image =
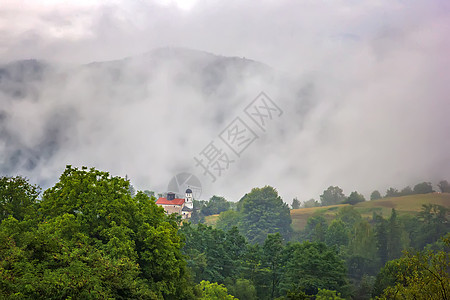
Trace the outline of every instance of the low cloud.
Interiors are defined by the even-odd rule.
[[[304,200],[315,198],[330,185],[339,185],[348,194],[355,189],[367,195],[374,189],[384,190],[391,186],[399,188],[426,180],[450,179],[449,100],[450,88],[446,80],[450,75],[449,3],[436,0],[410,3],[386,1],[367,3],[340,1],[326,4],[319,2],[262,1],[259,5],[244,1],[210,2],[198,1],[187,7],[158,2],[100,2],[96,4],[38,5],[27,2],[19,9],[14,2],[7,2],[0,10],[0,56],[6,73],[0,73],[0,171],[2,175],[22,174],[45,186],[53,185],[66,164],[94,166],[120,176],[128,175],[137,188],[164,191],[171,177],[181,171],[194,172],[205,187],[204,197],[217,193],[235,201],[253,187],[269,184],[276,187],[287,203],[294,197]],[[257,132],[259,137],[214,184],[195,165],[194,157],[236,117],[242,115],[245,106],[264,90],[285,113],[272,121],[265,132]],[[25,67],[11,61],[34,58],[40,62],[27,62]]]

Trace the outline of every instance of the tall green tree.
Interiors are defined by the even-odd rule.
[[[425,194],[434,192],[432,185],[430,182],[421,182],[423,183],[416,184],[413,189],[414,193],[417,194]]]
[[[402,232],[401,224],[399,222],[395,209],[392,209],[390,217],[388,221],[388,241],[387,245],[388,251],[388,259],[390,260],[395,259],[400,257],[404,246]]]
[[[345,296],[348,296],[348,284],[344,262],[333,248],[327,247],[324,243],[308,242],[304,242],[296,247],[286,265],[286,270],[282,278],[280,285],[282,291],[286,292],[296,288],[301,288],[307,295],[316,295],[320,289],[324,289],[335,290],[341,293]]]
[[[374,190],[371,194],[370,196],[370,200],[375,200],[380,199],[382,198],[380,192],[378,190]]]
[[[345,225],[348,230],[350,230],[356,224],[361,221],[362,218],[361,215],[354,207],[350,206],[343,206],[345,207],[340,207],[337,214],[337,219],[341,220]]]
[[[248,244],[242,260],[242,266],[243,272],[241,273],[242,277],[251,281],[255,285],[257,293],[261,300],[263,293],[267,295],[267,285],[265,281],[266,279],[266,272],[262,271],[262,247],[258,244]],[[263,288],[260,287],[263,286]]]
[[[118,177],[111,177],[108,173],[86,168],[79,169],[67,166],[59,181],[51,188],[45,191],[39,205],[39,212],[33,220],[19,221],[11,216],[0,227],[1,236],[7,247],[1,247],[1,257],[13,255],[8,264],[0,266],[0,282],[1,294],[8,297],[16,294],[23,298],[65,299],[70,298],[85,299],[114,298],[118,299],[145,298],[187,299],[193,297],[193,293],[186,270],[184,258],[181,252],[182,243],[177,233],[178,224],[173,217],[167,217],[162,209],[143,193],[139,191],[133,199],[130,194],[128,181]],[[34,226],[27,225],[32,221]]]
[[[325,235],[325,241],[327,245],[332,246],[334,245],[339,247],[342,246],[347,246],[349,242],[349,233],[347,230],[343,221],[339,219],[335,219],[329,225]]]
[[[240,269],[247,247],[247,243],[244,237],[238,231],[236,227],[227,232],[201,224],[194,226],[188,223],[184,223],[179,232],[185,238],[185,244],[183,251],[189,258],[188,265],[193,273],[195,281],[207,280],[212,282],[225,283],[226,278],[236,278],[240,273]]]
[[[342,203],[347,204],[354,205],[358,203],[366,201],[363,195],[358,193],[358,192],[355,191],[351,193]]]
[[[390,273],[393,278],[387,283],[389,284],[385,289],[380,299],[394,299],[398,298],[405,299],[441,299],[445,300],[450,299],[450,278],[448,271],[450,268],[450,256],[448,251],[425,251],[416,253],[406,252],[405,256],[400,259],[388,262],[394,267],[392,268],[395,271]],[[450,233],[444,239],[447,249],[450,249]]]
[[[307,224],[304,230],[304,237],[306,240],[320,242],[324,242],[327,232],[328,226],[326,220],[323,216],[324,215],[317,215],[311,217],[307,219]]]
[[[251,281],[247,279],[238,278],[235,282],[229,285],[227,285],[227,288],[229,293],[234,296],[238,299],[253,300],[257,300],[257,293],[255,287]]]
[[[262,188],[255,188],[241,199],[240,203],[242,217],[241,221],[240,230],[247,238],[250,243],[258,243],[262,244],[266,238],[268,234],[280,232],[284,239],[289,239],[292,231],[291,226],[292,221],[290,214],[290,210],[287,204],[283,202],[277,191],[272,187],[266,186]]]
[[[438,187],[442,193],[450,193],[450,185],[447,180],[443,180],[438,183]]]
[[[354,282],[358,282],[365,274],[371,275],[375,275],[377,271],[378,263],[377,241],[374,230],[367,220],[362,219],[351,228],[350,241],[348,247],[348,251],[346,260],[348,268],[348,272],[349,276]]]
[[[213,195],[210,199],[202,209],[201,212],[206,216],[217,214],[219,214],[224,211],[226,211],[230,209],[230,204],[224,197]]]
[[[391,188],[387,189],[385,196],[386,198],[391,197],[398,197],[400,194],[397,189],[390,187]]]
[[[280,271],[282,266],[281,263],[281,259],[283,248],[283,242],[282,237],[280,233],[274,234],[269,234],[266,239],[263,246],[263,262],[268,271],[267,273],[270,284],[270,291],[271,299],[273,299],[277,293],[279,281],[281,276]]]
[[[414,194],[414,192],[410,186],[407,186],[401,190],[399,194],[401,196],[405,196]]]
[[[449,209],[443,206],[435,204],[423,204],[422,208],[417,217],[417,222],[419,225],[417,228],[417,232],[414,232],[412,239],[412,243],[414,247],[418,249],[422,249],[426,245],[432,243],[436,241],[445,234],[450,231],[450,224],[448,216],[450,211]]]
[[[343,202],[346,198],[344,194],[342,189],[337,186],[329,186],[323,193],[320,197],[321,200],[322,206],[326,206],[339,204]]]
[[[300,207],[300,201],[296,198],[294,198],[291,206],[293,210],[294,209],[299,209]]]
[[[303,203],[303,207],[306,208],[317,207],[321,206],[319,202],[314,199],[309,199],[311,200],[308,200]]]
[[[18,220],[23,220],[26,215],[32,213],[36,208],[36,204],[40,193],[40,189],[38,186],[30,184],[27,179],[20,176],[14,177],[0,177],[0,222],[9,216],[11,216]]]
[[[375,232],[376,242],[378,254],[378,258],[381,265],[383,265],[387,262],[389,257],[388,247],[389,241],[388,243],[389,238],[388,231],[388,223],[382,216],[378,215],[376,215],[374,219],[375,225]]]

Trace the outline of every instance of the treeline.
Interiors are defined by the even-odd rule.
[[[307,200],[302,203],[296,198],[293,199],[292,205],[292,209],[305,208],[343,204],[348,204],[352,205],[366,201],[364,196],[356,191],[351,192],[347,197],[339,186],[329,186],[320,196],[320,202],[313,199]],[[384,198],[406,196],[411,195],[433,193],[435,191],[431,182],[422,182],[417,184],[412,188],[407,186],[399,191],[398,189],[391,187],[386,190]],[[447,180],[441,180],[437,185],[441,193],[450,193],[450,185]],[[382,194],[378,190],[374,190],[370,196],[370,200],[375,200],[383,198]]]
[[[240,299],[273,299],[289,294],[304,295],[317,295],[321,289],[332,291],[336,294],[340,293],[345,297],[350,296],[350,288],[347,278],[345,263],[339,256],[336,249],[319,242],[286,242],[280,233],[269,234],[263,243],[249,243],[245,237],[235,227],[228,231],[217,229],[201,224],[194,226],[187,224],[181,228],[181,233],[186,237],[185,254],[189,257],[188,265],[192,271],[196,281],[207,280],[217,282],[225,285],[230,293]]]
[[[0,294],[2,299],[210,299],[209,294],[224,294],[222,287],[206,281],[194,285],[181,250],[183,246],[182,237],[178,234],[179,222],[175,216],[166,216],[163,209],[155,204],[154,200],[140,191],[132,198],[129,181],[118,177],[111,177],[108,173],[86,168],[79,169],[68,166],[54,187],[48,189],[41,195],[39,188],[21,177],[0,177]]]
[[[281,224],[290,224],[290,219],[280,223],[279,218],[291,219],[288,215],[279,213],[288,208],[276,200],[278,196],[275,190],[269,186],[261,189],[254,189],[237,203],[236,210],[223,211],[219,215],[215,228],[200,224],[196,225],[188,224],[180,228],[186,238],[185,254],[189,257],[188,264],[194,275],[195,280],[209,280],[224,284],[236,297],[242,297],[241,290],[252,291],[252,298],[246,293],[245,299],[273,299],[279,297],[305,297],[317,295],[318,291],[340,294],[342,298],[369,299],[373,297],[384,297],[385,290],[397,284],[393,274],[386,280],[385,264],[402,258],[402,250],[416,251],[423,250],[427,247],[434,250],[449,251],[439,239],[450,231],[448,220],[449,210],[443,206],[431,204],[423,205],[422,211],[416,215],[398,215],[394,208],[388,218],[375,214],[369,219],[363,218],[359,212],[351,206],[336,208],[336,218],[330,222],[321,214],[309,218],[305,229],[299,233],[281,229]],[[442,276],[448,281],[448,275],[445,271]]]
[[[19,299],[280,299],[368,299],[372,297],[387,299],[400,294],[407,299],[446,299],[449,294],[449,235],[448,208],[436,205],[426,205],[417,216],[399,216],[394,209],[389,218],[374,214],[372,218],[365,219],[351,206],[336,208],[336,218],[331,222],[319,215],[310,218],[304,231],[298,234],[292,231],[290,209],[273,187],[254,188],[236,203],[231,203],[222,197],[213,197],[209,202],[197,201],[194,222],[182,222],[179,216],[166,216],[151,194],[132,190],[129,181],[94,169],[79,169],[68,166],[56,184],[42,193],[39,188],[21,177],[0,177],[0,293],[4,298]],[[202,224],[203,214],[220,214],[215,228]],[[410,252],[401,254],[405,248]]]

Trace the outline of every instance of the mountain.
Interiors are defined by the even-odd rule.
[[[141,183],[149,183],[164,190],[164,180],[177,170],[192,166],[192,158],[236,116],[240,114],[247,103],[262,91],[268,91],[278,99],[284,99],[283,93],[291,92],[294,85],[295,94],[301,95],[303,86],[285,79],[265,64],[244,58],[220,56],[200,51],[180,48],[160,48],[141,55],[112,61],[96,62],[78,66],[61,65],[35,60],[16,61],[0,67],[0,175],[22,174],[36,180],[44,186],[53,182],[65,164],[97,166],[122,175],[129,174]],[[158,174],[152,174],[145,169],[151,169]],[[299,105],[298,110],[305,111],[304,107]]]

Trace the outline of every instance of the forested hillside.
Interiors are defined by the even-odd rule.
[[[110,176],[108,172],[68,166],[56,184],[42,193],[39,187],[20,177],[0,177],[0,294],[11,299],[280,299],[391,299],[401,295],[406,299],[449,299],[449,251],[450,247],[448,193],[431,193],[393,198],[387,198],[345,205],[315,208],[316,212],[307,217],[306,226],[301,230],[292,230],[292,218],[301,209],[291,210],[273,187],[253,188],[236,203],[228,202],[224,197],[214,196],[208,201],[196,201],[193,219],[181,222],[181,216],[164,214],[163,209],[155,204],[156,199],[141,192],[133,193],[128,179]],[[206,214],[219,213],[215,227],[203,224]],[[391,206],[388,214],[377,208]]]
[[[370,219],[374,213],[382,215],[386,217],[390,215],[392,209],[395,209],[399,215],[408,215],[415,216],[423,209],[423,205],[430,204],[440,205],[444,207],[450,207],[450,193],[430,193],[428,194],[423,194],[403,196],[385,198],[362,202],[358,203],[353,206],[355,210],[359,212],[364,218]],[[329,206],[292,209],[291,212],[293,231],[300,231],[304,229],[307,223],[308,218],[314,215],[321,215],[330,221],[336,217],[336,213],[341,207],[350,206],[348,203]]]

